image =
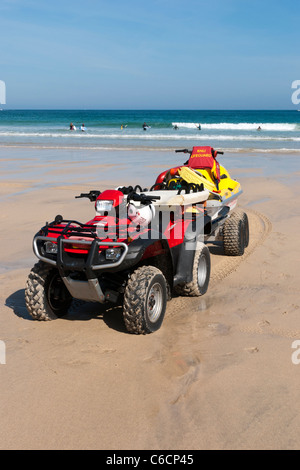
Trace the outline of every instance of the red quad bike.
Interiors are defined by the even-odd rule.
[[[242,192],[239,183],[231,179],[227,171],[215,161],[218,152],[209,147],[194,147],[191,151],[184,149],[179,151],[191,155],[184,165],[167,170],[158,176],[155,183],[149,191],[140,187],[125,187],[102,192],[95,190],[76,197],[86,197],[95,204],[96,216],[86,223],[63,219],[59,214],[54,221],[42,227],[33,239],[33,250],[39,261],[30,271],[25,291],[26,307],[35,320],[52,320],[67,314],[73,299],[96,302],[122,304],[125,326],[130,333],[141,334],[151,333],[159,329],[163,321],[167,302],[174,292],[180,295],[201,296],[207,292],[210,276],[210,253],[205,243],[222,240],[225,255],[241,256],[249,241],[249,230],[247,215],[239,211],[232,212],[236,205],[238,196]]]
[[[151,333],[159,329],[163,321],[167,302],[175,290],[185,295],[198,296],[206,293],[210,277],[210,254],[208,248],[199,240],[203,238],[203,232],[211,230],[211,218],[204,214],[203,204],[208,195],[207,191],[188,187],[183,190],[142,191],[141,186],[119,188],[115,190],[93,191],[75,197],[86,197],[95,204],[96,216],[85,224],[72,220],[65,220],[59,215],[50,223],[46,223],[35,236],[33,240],[33,250],[39,261],[29,273],[25,291],[26,306],[32,317],[37,320],[52,320],[67,314],[73,298],[92,302],[123,304],[123,316],[126,328],[130,333],[141,334]]]

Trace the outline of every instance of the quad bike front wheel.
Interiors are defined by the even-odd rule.
[[[29,273],[25,290],[25,300],[28,311],[33,318],[33,319],[43,321],[56,319],[67,314],[72,301],[72,297],[63,282],[58,272],[58,270],[47,264],[41,261],[37,262]]]
[[[180,284],[176,286],[175,290],[178,295],[187,296],[192,296],[192,297],[204,295],[206,293],[209,284],[211,267],[210,254],[208,247],[203,243],[198,242],[193,264],[193,278],[191,282]]]
[[[129,278],[124,294],[123,313],[124,322],[128,331],[135,334],[146,334],[151,333],[159,329],[163,321],[166,309],[167,299],[167,283],[165,278],[161,271],[155,267],[151,266],[142,266],[134,271]]]

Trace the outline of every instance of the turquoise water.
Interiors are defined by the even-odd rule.
[[[287,111],[185,111],[181,110],[165,111],[130,110],[114,111],[80,110],[65,111],[61,110],[1,110],[0,115],[0,146],[31,146],[35,147],[124,149],[167,150],[173,150],[177,148],[190,148],[195,145],[208,145],[231,152],[249,151],[262,152],[300,152],[300,114],[297,110]],[[71,121],[76,127],[76,131],[69,131]],[[84,122],[87,132],[81,132],[80,127]],[[149,126],[145,132],[142,126],[145,121]],[[197,129],[198,124],[202,125],[201,130]],[[175,123],[179,129],[174,129]],[[121,129],[122,124],[127,127]]]

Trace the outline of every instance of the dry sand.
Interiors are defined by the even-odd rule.
[[[106,309],[99,304],[87,304],[76,307],[67,317],[51,322],[35,322],[28,315],[24,300],[24,288],[29,270],[36,260],[31,249],[32,237],[42,224],[59,213],[67,217],[86,221],[93,217],[93,205],[86,200],[74,200],[78,192],[96,188],[81,184],[71,166],[69,175],[74,184],[28,191],[29,182],[16,179],[2,187],[0,194],[1,273],[0,296],[1,307],[0,338],[6,344],[6,364],[0,364],[0,449],[190,449],[299,449],[300,410],[298,402],[299,366],[292,364],[292,341],[300,340],[299,257],[298,235],[300,227],[296,176],[291,187],[276,177],[264,177],[259,168],[255,175],[246,172],[234,175],[241,181],[244,191],[239,203],[247,212],[250,220],[250,244],[242,258],[226,258],[219,249],[212,248],[212,275],[209,290],[205,296],[195,299],[177,297],[170,301],[162,328],[152,335],[138,336],[127,334],[123,324],[121,308]]]

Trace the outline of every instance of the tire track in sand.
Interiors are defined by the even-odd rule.
[[[170,322],[159,344],[159,360],[164,374],[173,378],[173,384],[177,383],[169,397],[169,403],[173,406],[177,406],[176,411],[180,415],[180,405],[188,398],[190,391],[193,386],[199,379],[201,371],[201,355],[199,351],[199,328],[203,327],[206,322],[199,324],[199,315],[193,316],[188,323],[181,320],[181,315],[177,315],[180,311],[188,309],[189,313],[186,315],[190,316],[190,312],[197,308],[199,297],[183,297],[179,296],[173,298],[168,309],[167,317],[173,319],[172,325]],[[272,225],[269,219],[263,214],[254,210],[247,209],[250,233],[249,244],[242,256],[225,256],[220,249],[218,254],[212,254],[212,265],[211,278],[209,286],[209,290],[215,288],[217,284],[233,272],[237,270],[241,263],[247,259],[260,245],[262,245],[272,230]],[[156,362],[158,358],[153,356],[149,360]],[[168,408],[165,413],[173,423],[173,419],[168,414]]]
[[[217,284],[239,268],[241,263],[247,259],[260,245],[262,245],[272,230],[272,225],[269,219],[263,214],[257,211],[248,209],[247,210],[243,209],[247,213],[249,221],[249,229],[250,231],[249,244],[242,256],[225,256],[219,247],[219,254],[211,254],[212,263],[210,281],[208,290],[215,288]],[[176,296],[172,298],[172,299],[168,309],[167,310],[167,317],[174,316],[179,310],[187,306],[187,301],[191,307],[200,297]]]
[[[247,209],[247,213],[249,221],[250,237],[248,246],[242,256],[233,257],[227,256],[218,256],[219,260],[212,267],[210,286],[214,284],[215,282],[220,281],[235,271],[236,271],[240,264],[258,248],[258,246],[262,245],[272,230],[272,225],[269,219],[263,214],[254,210]]]
[[[199,345],[199,339],[203,334],[203,328],[210,328],[210,320],[199,321],[199,297],[189,297],[179,296],[172,298],[167,309],[166,317],[173,320],[163,330],[163,334],[159,340],[157,351],[146,359],[150,362],[158,363],[162,377],[168,377],[172,382],[172,391],[169,395],[168,402],[165,410],[164,421],[169,419],[173,426],[173,416],[169,414],[169,406],[176,407],[176,417],[180,415],[195,383],[201,378],[201,356],[203,352]],[[247,259],[266,239],[272,230],[272,224],[266,216],[254,210],[247,210],[250,232],[249,244],[242,256],[228,256],[222,255],[222,250],[218,248],[218,254],[211,253],[212,263],[211,279],[208,290],[216,288],[219,282],[238,269],[241,263]],[[165,422],[160,424],[160,428],[164,426]],[[190,314],[195,311],[195,315]]]

